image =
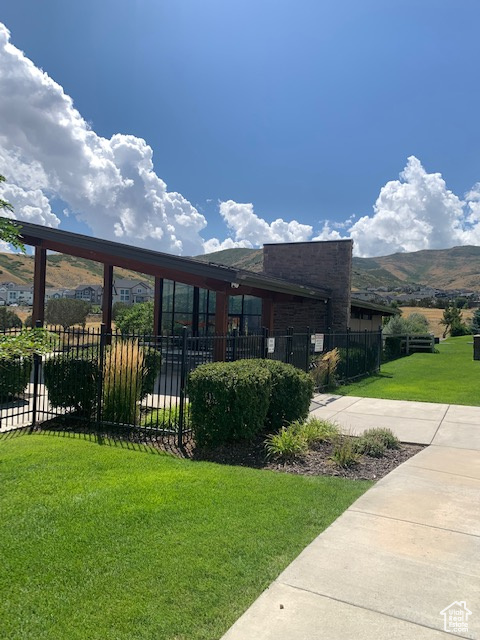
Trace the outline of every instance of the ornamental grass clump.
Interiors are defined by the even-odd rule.
[[[348,436],[339,436],[335,441],[333,451],[331,456],[331,460],[340,467],[346,469],[350,468],[356,465],[360,458],[360,454],[357,449],[356,444],[353,437]]]
[[[311,369],[310,374],[314,382],[316,388],[323,388],[327,390],[334,389],[337,385],[337,369],[340,362],[341,358],[338,348],[334,348],[334,349],[317,358],[314,363],[313,369]]]
[[[285,461],[291,461],[296,458],[300,457],[306,453],[308,449],[307,443],[301,432],[291,426],[284,427],[277,433],[268,435],[265,441],[265,445],[267,458],[276,458]]]
[[[399,441],[390,429],[374,428],[365,431],[361,437],[357,439],[356,448],[359,453],[378,458],[384,456],[387,449],[398,449],[400,445]]]
[[[339,435],[339,429],[335,424],[326,420],[322,420],[318,418],[311,418],[304,422],[296,421],[289,426],[303,436],[309,448],[316,443],[326,442],[330,442]]]
[[[139,403],[142,393],[142,383],[144,368],[144,354],[136,340],[130,341],[118,340],[105,353],[102,406],[102,416],[104,421],[120,424],[137,424],[139,413]]]

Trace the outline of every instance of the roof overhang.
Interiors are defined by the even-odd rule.
[[[25,244],[110,265],[207,289],[226,292],[230,295],[248,294],[277,300],[304,299],[326,300],[330,297],[328,291],[294,283],[262,274],[199,261],[192,258],[182,257],[75,233],[51,228],[18,220],[21,230],[21,235]]]
[[[367,301],[351,298],[351,307],[371,311],[376,311],[380,315],[385,316],[389,315],[390,316],[399,315],[399,310],[395,308],[388,306]]]

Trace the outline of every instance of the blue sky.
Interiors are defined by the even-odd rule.
[[[73,100],[74,106],[98,137],[108,140],[117,133],[143,138],[153,151],[153,170],[166,184],[169,192],[177,192],[209,223],[205,226],[199,219],[188,229],[194,241],[174,232],[159,248],[179,252],[201,252],[198,237],[257,247],[263,241],[353,236],[361,256],[478,242],[480,155],[478,151],[480,100],[477,72],[480,61],[479,6],[478,0],[363,1],[265,0],[229,2],[225,0],[107,0],[72,3],[61,0],[18,0],[3,5],[1,19],[11,34],[10,43],[52,78]],[[15,128],[31,118],[12,122],[13,105],[4,105],[10,115],[0,125],[0,142],[6,150],[0,172],[25,192],[42,190],[61,227],[106,236],[114,228],[118,240],[155,245],[148,232],[156,223],[139,219],[95,225],[107,209],[86,211],[89,203],[71,188],[57,188],[58,171],[50,154],[44,184],[24,184],[10,167],[12,153],[23,162],[42,162],[42,149],[32,150],[32,132],[24,149]],[[20,215],[27,199],[12,188],[8,193]],[[191,211],[183,202],[181,215],[189,216]],[[366,222],[349,231],[362,215]],[[284,224],[271,228],[272,221],[280,218]],[[62,149],[53,154],[60,164]],[[35,106],[48,112],[48,104]],[[66,219],[63,209],[73,211]],[[123,178],[129,172],[122,164]]]

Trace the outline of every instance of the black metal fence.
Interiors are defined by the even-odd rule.
[[[56,329],[51,331],[53,347],[49,353],[26,358],[0,359],[0,431],[6,431],[50,422],[71,425],[89,425],[103,433],[109,431],[135,433],[141,437],[181,444],[190,433],[190,421],[188,397],[188,373],[201,364],[210,362],[222,355],[227,361],[256,358],[267,358],[284,361],[308,372],[314,359],[326,351],[338,347],[341,358],[337,373],[343,382],[379,370],[382,344],[381,332],[358,332],[313,334],[308,330],[300,334],[291,330],[281,335],[270,335],[265,330],[259,335],[241,335],[193,337],[185,329],[182,335],[161,337],[133,334],[108,333],[102,329]]]

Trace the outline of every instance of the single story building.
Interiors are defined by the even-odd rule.
[[[46,272],[46,252],[50,250],[100,262],[104,267],[103,323],[111,328],[114,290],[113,268],[120,267],[153,276],[154,324],[152,331],[157,335],[173,333],[181,326],[189,327],[193,335],[214,334],[224,336],[233,328],[254,333],[263,327],[272,333],[282,333],[291,327],[298,332],[345,332],[349,330],[379,330],[383,315],[394,315],[396,310],[369,302],[352,300],[351,291],[353,240],[272,244],[265,244],[263,272],[258,273],[154,251],[20,221],[23,243],[35,247],[35,261],[33,303],[33,320],[43,321]],[[223,359],[219,352],[216,359]]]

